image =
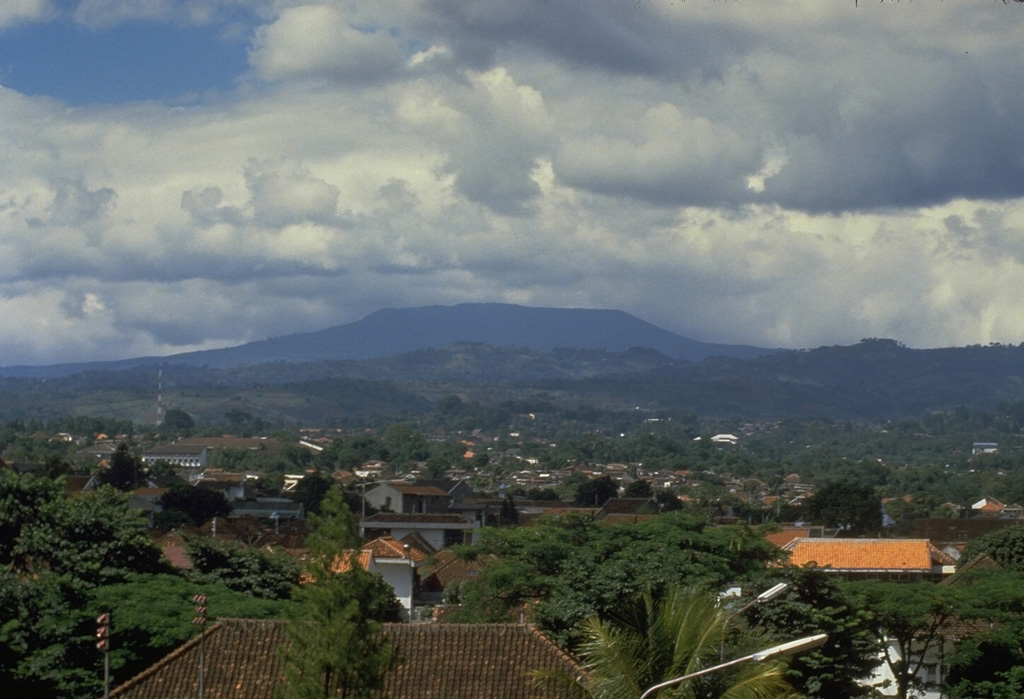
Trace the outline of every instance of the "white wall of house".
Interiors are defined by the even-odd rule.
[[[394,589],[395,595],[402,606],[404,611],[403,618],[408,621],[413,605],[414,581],[414,567],[413,562],[407,559],[397,559],[373,558],[370,572],[379,573],[385,581]]]
[[[942,656],[943,651],[937,644],[932,644],[927,653],[918,676],[925,685],[917,690],[911,690],[909,696],[915,699],[943,699],[944,695],[942,688],[945,677],[945,667]],[[865,684],[875,688],[881,696],[896,696],[897,692],[895,679],[888,665],[882,657],[882,662],[877,666],[873,675]],[[892,644],[889,649],[889,657],[896,661],[901,657],[898,648]],[[952,645],[945,647],[946,654],[952,651]],[[912,658],[912,662],[916,662],[916,658]]]

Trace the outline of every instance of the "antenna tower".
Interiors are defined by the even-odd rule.
[[[164,415],[164,411],[162,403],[162,367],[158,368],[157,385],[157,396],[156,419],[156,425],[158,426],[162,424]]]

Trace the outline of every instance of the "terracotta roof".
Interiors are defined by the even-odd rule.
[[[941,552],[926,539],[850,539],[800,538],[792,541],[783,548],[790,552],[790,563],[797,566],[813,565],[846,571],[878,571],[931,572],[934,565],[951,565],[955,562],[948,555]]]
[[[529,672],[538,669],[580,675],[580,667],[553,643],[530,626],[507,624],[384,624],[384,634],[398,649],[403,662],[388,675],[382,695],[393,699],[521,699],[557,696],[564,694],[532,684]],[[205,695],[210,699],[271,699],[283,673],[283,661],[277,647],[288,642],[286,621],[222,619],[205,631]],[[198,695],[197,669],[200,640],[197,636],[139,675],[113,690],[110,696],[119,699],[175,699]]]
[[[407,545],[389,536],[385,536],[373,540],[364,545],[361,550],[369,553],[376,559],[407,559],[417,562],[424,561],[428,558],[428,554],[411,545]]]

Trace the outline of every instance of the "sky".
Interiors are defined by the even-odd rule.
[[[619,309],[696,340],[797,348],[854,343],[865,337],[894,338],[913,348],[1024,342],[1024,4],[994,0],[780,0],[754,3],[747,0],[388,0],[4,0],[0,5],[0,365],[41,364],[158,355],[224,346],[351,322],[381,308],[490,301],[539,306]]]

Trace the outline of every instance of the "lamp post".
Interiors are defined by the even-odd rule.
[[[743,606],[726,616],[723,622],[723,628],[727,628],[728,623],[734,618],[742,614],[757,605],[767,602],[776,598],[785,592],[789,587],[789,583],[781,582],[763,592]],[[724,660],[725,646],[725,639],[723,635],[722,645],[720,651],[720,660]]]
[[[759,594],[759,595],[739,609],[732,613],[727,618],[728,620],[745,612],[754,606],[767,602],[776,598],[785,592],[789,587],[789,583],[781,582],[772,587]]]
[[[785,643],[691,673],[657,684],[647,689],[641,694],[640,699],[647,699],[660,690],[668,687],[677,685],[685,681],[723,669],[748,662],[761,662],[777,657],[799,653],[818,647],[828,639],[827,633],[812,636]]]

